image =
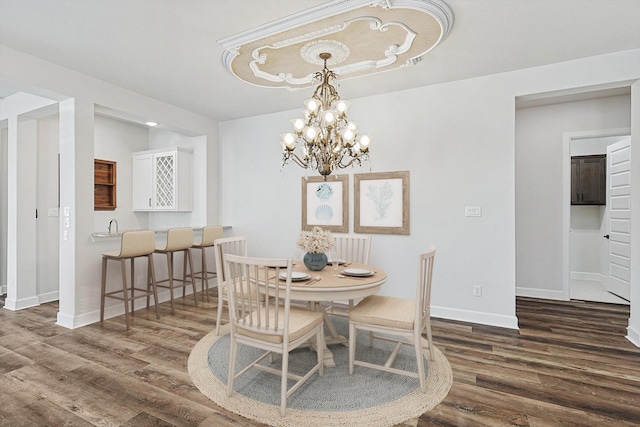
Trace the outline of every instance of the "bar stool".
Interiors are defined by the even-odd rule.
[[[149,306],[149,297],[153,294],[155,305],[156,317],[160,319],[158,308],[158,300],[153,259],[153,254],[155,250],[155,233],[151,230],[124,232],[121,238],[121,248],[119,252],[102,253],[101,307],[100,314],[100,322],[104,322],[105,299],[108,297],[124,301],[126,325],[126,329],[130,330],[129,303],[131,299],[131,316],[135,310],[134,303],[135,299],[147,297],[147,310]],[[118,290],[110,292],[106,292],[107,260],[113,260],[120,261],[121,265],[122,281],[122,290]],[[147,289],[135,288],[135,258],[146,257],[148,260],[148,268]],[[131,279],[130,290],[127,285],[126,268],[126,260],[131,260]],[[136,295],[136,291],[143,293]]]
[[[213,248],[215,240],[218,239],[223,238],[223,226],[205,226],[202,231],[202,237],[200,242],[195,242],[192,247],[192,249],[201,249],[201,270],[194,273],[194,279],[202,279],[202,284],[201,289],[205,294],[208,303],[210,301],[209,296],[209,279],[217,277],[217,271],[208,271],[206,260],[206,248]]]
[[[168,230],[166,244],[164,247],[156,247],[154,253],[165,254],[167,257],[168,279],[156,281],[156,287],[167,288],[170,290],[170,297],[172,314],[175,314],[174,299],[174,287],[183,287],[183,297],[185,296],[186,288],[190,283],[192,285],[195,306],[197,307],[197,302],[195,282],[193,274],[193,265],[191,253],[191,248],[193,244],[193,229],[188,226],[183,228],[174,228]],[[173,255],[177,252],[184,252],[182,279],[175,278],[173,268]],[[159,284],[164,282],[168,282],[168,286]],[[189,268],[190,274],[187,274],[187,262]],[[173,283],[177,281],[181,283],[177,285]],[[187,280],[187,276],[191,277],[190,281]]]

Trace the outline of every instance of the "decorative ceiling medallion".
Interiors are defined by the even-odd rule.
[[[219,41],[224,48],[223,61],[226,67],[239,78],[251,84],[267,87],[285,87],[292,89],[307,87],[315,83],[313,78],[319,65],[324,64],[318,55],[324,52],[331,53],[331,59],[328,63],[336,74],[345,79],[411,66],[419,62],[424,54],[442,42],[449,32],[453,23],[453,13],[442,0],[335,0]]]
[[[324,65],[324,60],[320,56],[321,53],[328,53],[332,56],[325,62],[329,66],[333,66],[342,62],[347,59],[350,53],[350,50],[348,46],[336,40],[314,40],[304,45],[300,51],[300,56],[306,61],[311,64],[322,66]]]

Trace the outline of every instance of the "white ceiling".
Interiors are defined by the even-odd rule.
[[[233,76],[224,66],[222,60],[223,49],[216,41],[249,29],[323,3],[317,0],[0,0],[0,44],[13,48],[217,120],[226,120],[298,108],[311,93],[310,89],[294,91],[253,86]],[[339,89],[342,98],[348,99],[547,64],[640,47],[640,0],[444,0],[454,12],[454,25],[448,37],[414,66],[342,82]],[[19,89],[5,80],[0,80],[0,97],[4,97]]]

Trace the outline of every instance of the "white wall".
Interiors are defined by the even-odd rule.
[[[385,270],[390,278],[381,293],[413,298],[417,255],[434,243],[438,249],[433,290],[436,315],[515,327],[514,293],[513,184],[513,97],[504,98],[506,91],[499,78],[486,78],[481,82],[467,81],[355,100],[350,110],[350,118],[359,122],[361,131],[374,135],[371,171],[411,170],[411,236],[374,235],[370,261]],[[249,237],[249,252],[255,255],[290,256],[300,228],[300,170],[295,166],[287,166],[282,177],[279,172],[280,158],[278,135],[290,127],[289,119],[298,115],[298,110],[277,114],[221,123],[222,171],[226,184],[222,189],[221,221],[233,221],[234,233]],[[483,218],[464,218],[464,205],[483,205]],[[472,291],[475,284],[483,285],[483,298],[474,297]],[[505,117],[510,126],[496,126],[495,115]],[[346,170],[350,173],[369,172],[368,166],[362,170]],[[487,110],[487,103],[496,107]]]
[[[516,276],[517,295],[559,299],[563,299],[563,251],[562,238],[564,234],[562,220],[563,206],[568,202],[563,199],[563,133],[630,127],[630,96],[617,96],[604,98],[520,109],[516,113]],[[583,227],[576,230],[574,244],[593,238],[593,231],[585,233]],[[593,214],[588,228],[595,227],[593,216],[600,212],[593,212],[593,207],[580,207]],[[571,254],[575,266],[577,254],[575,250]],[[574,212],[572,219],[579,222]]]
[[[6,294],[7,290],[7,259],[6,255],[7,251],[7,213],[8,209],[7,200],[7,186],[8,174],[7,159],[8,137],[8,128],[0,126],[0,255],[0,295]]]
[[[544,187],[560,181],[559,168],[549,166],[558,157],[548,147],[554,141],[543,141],[545,145],[532,148],[533,156],[526,162],[545,171],[529,195],[535,208],[516,213],[516,168],[516,145],[515,96],[640,78],[640,51],[632,51],[377,96],[353,100],[349,116],[360,123],[361,130],[374,136],[371,171],[411,170],[411,236],[374,235],[371,262],[385,269],[390,278],[381,293],[409,297],[414,292],[416,255],[433,243],[438,247],[433,292],[433,315],[515,328],[516,240],[516,218],[525,218],[534,229],[524,247],[549,247],[548,253],[541,254],[531,249],[528,265],[537,267],[560,287],[561,241],[558,226],[548,231],[535,218],[549,216],[548,209],[562,202],[555,192],[547,193]],[[300,171],[294,166],[285,167],[284,177],[279,173],[280,155],[278,134],[289,129],[289,119],[298,115],[298,109],[275,114],[221,123],[221,169],[225,183],[221,196],[221,219],[234,225],[234,233],[249,237],[249,252],[256,255],[290,255],[300,226]],[[464,206],[482,206],[483,215],[479,218],[464,218]],[[473,285],[483,285],[483,297],[473,297]],[[308,94],[300,93],[301,102]],[[535,280],[536,286],[547,285]]]
[[[600,280],[600,276],[604,263],[601,262],[602,258],[602,250],[606,245],[601,230],[604,225],[606,206],[571,206],[571,227],[569,239],[570,248],[569,251],[570,255],[569,268],[571,278],[587,280]]]
[[[38,210],[38,218],[36,222],[37,270],[36,274],[37,280],[37,294],[39,303],[58,300],[59,296],[59,259],[58,255],[59,241],[58,232],[59,228],[58,203],[58,168],[59,136],[58,115],[54,114],[37,119],[37,163],[33,170],[37,185],[36,206]],[[49,209],[52,209],[55,216],[49,216]]]

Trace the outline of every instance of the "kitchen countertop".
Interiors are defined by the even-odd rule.
[[[91,237],[93,241],[105,239],[110,239],[121,238],[122,234],[128,231],[140,231],[144,229],[139,229],[137,230],[124,230],[116,232],[110,232],[106,231],[100,232],[95,232],[91,233]],[[159,229],[157,230],[152,230],[157,234],[166,234],[169,229]],[[205,227],[203,226],[195,226],[197,227],[192,227],[194,231],[199,232]],[[232,228],[232,226],[223,226],[224,231]]]

